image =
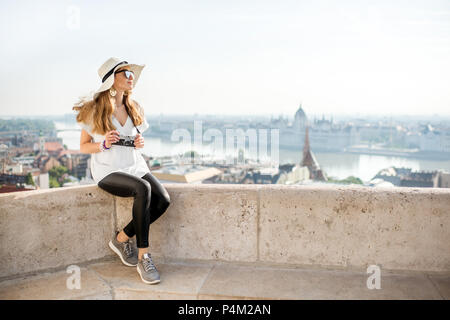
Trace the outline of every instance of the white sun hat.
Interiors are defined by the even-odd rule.
[[[145,64],[140,65],[138,64],[129,64],[128,62],[115,57],[112,57],[105,61],[102,65],[98,70],[98,74],[102,80],[102,84],[98,90],[94,94],[94,99],[96,99],[98,95],[102,92],[107,90],[111,88],[114,83],[114,74],[116,70],[125,66],[129,66],[130,70],[134,72],[134,78],[133,85],[135,86],[139,78],[140,74],[142,70],[145,66]]]

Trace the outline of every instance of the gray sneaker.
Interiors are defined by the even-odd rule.
[[[137,266],[138,262],[138,251],[135,245],[130,239],[126,242],[121,242],[117,241],[117,236],[118,232],[117,231],[109,242],[109,246],[120,258],[125,265],[130,266]]]
[[[160,282],[160,277],[158,272],[152,260],[150,253],[144,253],[142,259],[138,261],[137,270],[143,282],[150,284],[155,284]]]

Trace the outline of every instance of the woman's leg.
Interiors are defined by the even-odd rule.
[[[150,218],[150,225],[155,221],[166,211],[170,204],[170,197],[165,187],[161,184],[159,180],[150,173],[148,173],[141,178],[149,182],[152,188],[152,192],[153,192],[158,196],[154,197],[158,200],[150,204],[150,209],[151,213]]]
[[[149,217],[148,226],[158,219],[162,214],[166,211],[170,204],[170,197],[167,191],[157,178],[150,173],[148,173],[141,178],[150,183],[151,187],[151,201],[149,209],[149,212],[147,212],[147,216]],[[124,229],[127,236],[132,237],[135,233],[134,224],[132,220]]]
[[[148,181],[126,173],[120,172],[113,172],[102,179],[98,184],[99,187],[108,192],[114,195],[124,197],[134,197],[133,210],[132,209],[133,220],[132,218],[133,231],[136,235],[137,248],[148,248],[149,223],[150,219],[148,216],[151,200],[152,187]],[[123,230],[131,238],[134,234],[129,233],[125,229]]]

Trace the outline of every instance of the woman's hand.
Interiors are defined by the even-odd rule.
[[[135,149],[142,148],[144,147],[144,139],[142,135],[141,134],[137,134],[134,141],[135,141]]]
[[[105,136],[105,144],[107,148],[110,148],[112,144],[118,141],[119,141],[119,132],[115,130],[111,130],[113,131],[109,131]]]

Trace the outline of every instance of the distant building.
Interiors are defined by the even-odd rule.
[[[440,188],[450,188],[450,172],[447,172],[439,171],[438,176],[437,174],[435,185]]]
[[[297,164],[287,171],[282,173],[277,181],[277,184],[281,184],[290,185],[296,184],[300,182],[309,181],[310,179],[310,172],[307,167],[303,167],[298,164]]]
[[[298,131],[301,132],[303,132],[307,126],[308,122],[308,121],[307,117],[303,109],[301,103],[300,105],[294,116],[294,122],[292,127]]]
[[[12,184],[3,184],[5,185],[0,185],[0,193],[7,193],[25,191],[29,191],[34,190],[36,189],[30,188],[26,188],[28,187]]]
[[[303,151],[303,156],[302,160],[300,164],[301,167],[307,167],[309,171],[311,180],[326,181],[327,181],[327,179],[325,175],[320,168],[320,167],[313,153],[310,148],[309,141],[308,125],[306,128],[305,135],[305,139]]]
[[[277,179],[276,184],[285,184],[289,185],[302,183],[301,184],[312,182],[314,181],[318,182],[322,181],[326,182],[328,180],[325,174],[322,170],[314,154],[311,149],[309,141],[309,127],[306,121],[305,130],[305,140],[303,144],[303,154],[301,162],[296,164],[287,164],[279,166],[280,173]],[[301,112],[297,113],[297,115],[299,118],[303,117],[303,113]]]
[[[60,166],[62,165],[55,156],[52,156],[45,152],[37,155],[33,163],[33,167],[38,168],[43,172],[47,172],[54,167]]]
[[[450,154],[450,132],[441,130],[437,130],[429,124],[420,132],[420,149],[423,151],[431,151],[446,152]]]
[[[265,184],[276,184],[280,176],[280,172],[279,168],[267,167],[269,168],[264,168],[253,170],[247,173],[246,177],[244,179],[244,183]]]
[[[37,175],[33,174],[33,179],[35,183],[36,187],[37,185],[39,189],[50,189],[49,174],[48,172],[40,172],[40,171],[36,174]]]
[[[395,185],[390,182],[384,180],[380,178],[374,178],[376,179],[372,179],[368,184],[368,186],[373,187],[395,187],[393,186]]]
[[[45,151],[51,156],[57,156],[61,153],[60,152],[64,151],[64,149],[63,145],[59,142],[52,141],[54,142],[45,142],[44,151]]]
[[[450,173],[434,170],[436,171],[414,171],[410,168],[400,168],[391,166],[393,167],[386,168],[377,173],[373,179],[381,179],[389,182],[396,186],[411,187],[446,188],[450,186]]]
[[[12,174],[7,174],[1,173],[0,176],[0,184],[11,185],[15,185],[17,184],[24,185],[26,181],[26,175]]]
[[[327,151],[341,151],[350,146],[359,143],[360,139],[358,129],[353,124],[348,124],[343,127],[339,127],[334,124],[332,118],[328,120],[324,118],[317,120],[310,124],[306,113],[303,108],[301,103],[294,116],[294,121],[290,123],[282,118],[272,119],[270,125],[279,129],[279,145],[283,148],[293,149],[304,148],[305,134],[306,127],[308,126],[311,134],[310,145],[314,150]]]
[[[76,154],[70,154],[70,158],[72,165],[72,169],[71,174],[79,179],[83,178],[84,177],[91,178],[90,167],[90,163],[91,155],[89,154],[78,153]]]
[[[214,182],[214,178],[220,176],[222,173],[222,171],[216,168],[205,168],[197,166],[187,166],[183,167],[179,166],[178,167],[172,166],[174,167],[164,167],[160,169],[156,170],[152,170],[151,173],[162,182],[173,183],[189,183],[194,184],[209,183]]]

